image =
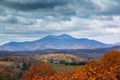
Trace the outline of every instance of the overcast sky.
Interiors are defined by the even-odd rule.
[[[11,41],[30,41],[34,40],[39,39],[47,35],[53,35],[68,34],[75,37],[82,38],[86,38],[93,39],[106,43],[113,43],[120,42],[120,0],[0,0],[0,44],[2,44]]]

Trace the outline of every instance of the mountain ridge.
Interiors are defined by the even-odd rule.
[[[111,46],[108,44],[106,44],[98,41],[85,38],[75,38],[71,36],[66,34],[62,34],[62,35],[55,36],[53,35],[49,35],[42,38],[34,41],[24,42],[10,42],[0,46],[0,50],[4,50],[17,51],[31,50],[42,49],[91,49],[105,47]]]

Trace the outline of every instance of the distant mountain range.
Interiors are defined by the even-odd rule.
[[[88,60],[88,61],[91,60],[98,59],[102,58],[105,53],[108,53],[112,51],[113,50],[115,50],[120,51],[120,46],[115,46],[111,47],[104,48],[90,49],[49,49],[41,50],[43,49],[38,50],[24,51],[0,51],[0,57],[15,56],[28,56],[41,55],[56,54],[56,55],[59,54],[68,54],[77,56],[81,58],[81,59]]]
[[[32,50],[47,49],[88,49],[103,48],[112,46],[110,44],[106,44],[98,41],[85,38],[75,38],[71,36],[66,34],[64,34],[57,36],[49,35],[41,39],[29,42],[10,42],[0,46],[0,50],[4,50],[15,51],[27,51]]]

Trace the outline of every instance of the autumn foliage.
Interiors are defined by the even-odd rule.
[[[0,64],[0,80],[19,80],[21,77],[22,76],[21,69],[13,66],[7,66]]]
[[[101,60],[96,61],[92,61],[84,66],[82,69],[77,68],[77,69],[72,70],[68,71],[64,71],[61,73],[57,73],[50,65],[43,63],[38,64],[31,67],[28,72],[26,72],[23,78],[23,80],[120,80],[120,52],[116,51],[113,51],[108,54],[105,54]]]
[[[54,76],[56,72],[50,64],[44,63],[38,63],[35,65],[30,67],[29,71],[25,73],[23,80],[39,80],[37,79],[44,80],[42,79],[47,80],[47,78],[51,77],[49,76]]]

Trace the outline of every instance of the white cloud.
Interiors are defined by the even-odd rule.
[[[2,37],[0,40],[1,43],[5,41],[27,41],[37,39],[50,34],[66,34],[66,33],[76,37],[84,37],[93,39],[97,39],[97,40],[110,43],[113,42],[119,42],[120,28],[120,5],[120,0],[103,0],[105,1],[97,0],[65,0],[67,1],[62,0],[60,3],[60,5],[56,0],[56,3],[52,2],[50,2],[51,0],[36,0],[30,2],[29,0],[8,0],[4,0],[6,1],[8,1],[9,4],[14,4],[9,2],[12,1],[16,6],[16,7],[12,5],[10,6],[4,3],[6,5],[4,5],[1,3],[3,5],[0,5],[0,37]],[[39,4],[41,4],[40,1],[43,3],[47,2],[51,7],[52,8],[46,7],[48,5],[44,4],[43,6],[35,6],[37,5],[30,6],[28,6],[32,4],[28,4],[35,2],[36,5],[37,3],[37,1],[39,1]],[[22,9],[23,6],[20,5],[24,5],[26,8],[26,10]],[[19,8],[17,5],[18,3],[19,1]],[[0,3],[1,1],[3,2],[5,1],[1,0]],[[64,4],[62,3],[65,2]]]

